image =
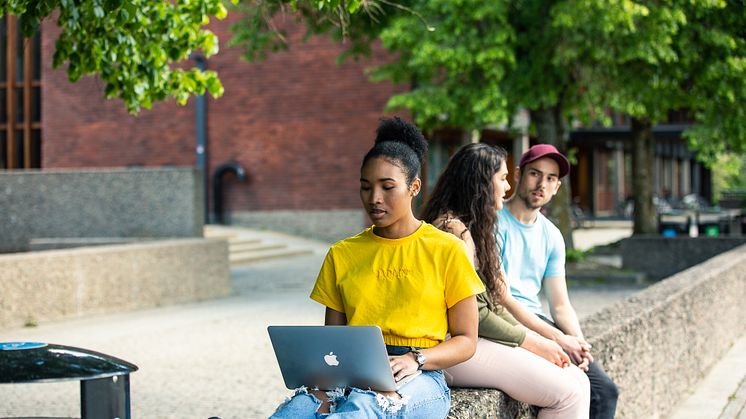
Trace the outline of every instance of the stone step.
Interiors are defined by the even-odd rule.
[[[262,242],[262,238],[258,237],[239,237],[228,240],[230,247],[246,245],[255,245]]]
[[[204,226],[203,231],[203,236],[206,238],[223,239],[228,240],[233,239],[237,237],[237,233],[233,231],[213,226]]]
[[[258,240],[253,242],[248,242],[236,244],[233,241],[229,242],[229,251],[231,254],[251,251],[255,251],[275,249],[287,248],[288,246],[282,243],[275,243],[263,242]]]
[[[235,253],[231,252],[229,256],[230,264],[235,265],[246,264],[264,261],[274,259],[292,257],[314,253],[309,249],[296,249],[285,247],[277,249],[263,250],[240,252]]]
[[[246,264],[268,260],[293,257],[313,253],[315,248],[311,245],[299,244],[297,238],[274,232],[233,226],[213,225],[206,225],[204,231],[205,237],[227,239],[229,247],[229,260],[231,266],[242,264]]]

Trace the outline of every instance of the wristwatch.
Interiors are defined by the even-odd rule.
[[[423,368],[426,361],[426,357],[423,353],[416,349],[412,348],[410,353],[414,354],[416,360],[418,364],[418,370],[422,369]]]

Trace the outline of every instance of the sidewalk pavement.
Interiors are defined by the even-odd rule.
[[[185,419],[219,416],[224,419],[267,417],[289,393],[284,386],[266,331],[269,324],[322,324],[324,308],[307,298],[329,244],[268,232],[259,232],[284,237],[295,245],[309,247],[313,254],[282,260],[275,260],[232,268],[231,276],[234,294],[227,298],[196,303],[43,324],[37,327],[1,331],[0,341],[39,341],[87,348],[118,357],[138,365],[139,370],[131,375],[132,418]],[[79,386],[77,382],[0,385],[0,416],[79,416]],[[583,317],[635,292],[640,286],[616,287],[584,287],[571,289],[571,297],[579,315]],[[603,244],[604,229],[586,229],[587,243]],[[606,243],[619,238],[606,236]]]
[[[619,222],[609,222],[597,221],[594,228],[575,229],[573,232],[573,239],[576,250],[587,250],[595,246],[609,244],[628,237],[632,234],[632,227],[631,223]]]
[[[727,353],[700,382],[696,388],[677,408],[670,417],[670,419],[704,419],[708,418],[719,419],[746,419],[746,335],[742,335],[735,343]]]
[[[36,327],[0,331],[0,341],[38,341],[87,348],[117,357],[135,364],[140,368],[131,375],[131,405],[133,418],[156,419],[186,419],[219,416],[225,419],[266,418],[288,394],[282,380],[266,330],[269,324],[323,324],[324,310],[308,296],[329,244],[292,238],[294,244],[303,245],[313,250],[312,254],[289,259],[281,259],[231,268],[231,279],[234,292],[231,297],[195,303],[42,324]],[[0,385],[0,416],[45,416],[80,417],[79,383],[70,382]],[[275,237],[280,234],[260,232]]]

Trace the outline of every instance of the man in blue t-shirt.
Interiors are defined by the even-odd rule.
[[[521,319],[525,326],[558,343],[576,364],[587,373],[591,386],[590,418],[614,418],[618,392],[615,384],[593,360],[589,345],[584,338],[576,313],[570,302],[565,277],[565,244],[560,230],[539,211],[557,192],[561,184],[560,179],[569,173],[570,163],[553,145],[539,144],[530,148],[522,157],[514,175],[517,186],[513,196],[498,213],[497,241],[502,258],[502,263],[512,295],[528,310],[544,321],[535,321],[536,317]],[[543,287],[548,300],[552,321],[544,313],[538,296]]]

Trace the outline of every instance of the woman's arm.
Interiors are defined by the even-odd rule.
[[[499,314],[493,311],[486,292],[477,296],[477,301],[479,316],[479,323],[478,336],[487,339],[496,343],[512,347],[521,346],[526,336],[526,328],[518,323],[505,309],[501,310]]]
[[[561,338],[561,335],[565,335],[561,331],[551,326],[545,322],[518,302],[508,291],[501,294],[500,299],[500,304],[508,310],[514,317],[517,320],[527,328],[551,340],[556,341]]]
[[[529,331],[520,346],[525,349],[545,359],[562,368],[569,367],[569,358],[568,356],[557,343],[542,336],[532,331]]]
[[[499,314],[489,309],[485,296],[483,294],[476,297],[479,308],[479,336],[497,343],[512,347],[519,346],[563,368],[569,365],[569,358],[558,344],[530,330],[518,322],[505,310]]]
[[[329,326],[342,325],[346,325],[347,321],[346,314],[337,311],[327,307],[325,313],[325,325]]]
[[[500,302],[519,322],[529,329],[537,333],[541,336],[557,343],[560,347],[564,348],[578,340],[575,337],[566,335],[561,331],[548,324],[527,309],[508,293],[504,293]],[[562,363],[569,362],[569,358],[564,352],[561,358]]]
[[[470,296],[460,301],[448,309],[449,331],[452,337],[433,347],[420,350],[426,359],[423,370],[433,370],[446,368],[467,360],[472,357],[476,350],[478,323],[478,316],[476,296]],[[393,371],[396,381],[415,372],[419,368],[414,354],[408,353],[404,355],[390,358]]]
[[[558,342],[564,337],[564,333],[548,324],[526,308],[507,292],[502,294],[500,304],[504,307],[522,324],[529,329],[548,339]]]

